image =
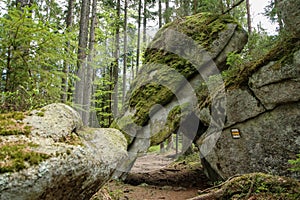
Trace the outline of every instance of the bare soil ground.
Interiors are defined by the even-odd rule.
[[[113,180],[106,184],[100,192],[99,190],[98,198],[93,199],[116,200],[155,200],[159,199],[172,200],[183,200],[197,196],[198,190],[202,190],[211,186],[210,182],[204,174],[200,162],[196,160],[194,155],[192,158],[184,159],[174,162],[174,154],[171,153],[163,154],[152,153],[138,158],[134,166],[125,181],[123,182]]]

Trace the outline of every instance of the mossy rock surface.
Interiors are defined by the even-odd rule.
[[[174,98],[174,94],[178,91],[185,81],[190,79],[199,73],[195,66],[183,56],[167,51],[164,45],[164,38],[167,31],[172,30],[190,38],[201,49],[209,52],[211,49],[215,40],[220,39],[220,32],[224,31],[228,28],[228,24],[234,24],[233,32],[241,29],[234,19],[228,15],[223,15],[219,16],[211,13],[201,13],[196,15],[186,17],[175,21],[166,25],[160,30],[158,32],[146,50],[144,56],[144,64],[136,78],[132,84],[127,96],[130,96],[125,105],[125,109],[129,110],[134,113],[132,118],[135,123],[140,126],[144,126],[149,121],[149,113],[152,107],[156,104],[164,105],[168,103]],[[174,35],[172,39],[172,45],[189,48],[184,41]],[[219,47],[219,49],[223,49],[225,47]]]
[[[4,134],[0,135],[0,199],[29,199],[33,200],[44,199],[89,199],[104,183],[110,179],[112,174],[120,161],[127,156],[127,143],[122,133],[115,129],[83,129],[81,120],[78,113],[69,106],[62,104],[52,104],[45,107],[41,110],[34,110],[26,115],[23,113],[8,113],[0,116],[0,120],[5,121],[9,121],[9,129],[14,129],[19,130],[19,134]],[[20,133],[25,125],[29,126],[30,130],[28,134]]]
[[[17,172],[28,167],[33,165],[37,165],[43,161],[51,157],[50,155],[37,151],[37,148],[39,145],[33,143],[21,142],[16,143],[10,142],[11,143],[0,144],[0,175],[1,173],[12,172]]]
[[[22,121],[25,117],[26,113],[18,112],[14,112],[10,113],[0,114],[0,134],[1,136],[12,135],[19,135],[19,134],[23,135],[27,135],[30,133],[31,129],[31,127],[24,124]]]
[[[197,200],[208,199],[218,199],[222,200],[235,199],[255,199],[260,200],[271,199],[275,199],[296,200],[300,198],[300,184],[297,180],[289,178],[284,177],[276,176],[260,173],[252,173],[243,175],[230,179],[218,186],[213,189],[203,191],[201,195],[193,199]]]

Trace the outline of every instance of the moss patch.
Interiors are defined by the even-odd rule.
[[[114,128],[120,130],[122,132],[126,139],[128,145],[130,144],[133,138],[128,134],[127,134],[125,130],[131,129],[130,128],[130,127],[132,124],[133,116],[131,115],[127,116],[126,116],[118,119],[114,121],[113,122],[110,127],[110,128]]]
[[[175,106],[169,113],[167,118],[167,122],[163,129],[159,132],[152,136],[151,135],[150,141],[151,139],[151,146],[160,144],[162,142],[168,138],[169,138],[171,134],[176,132],[180,125],[181,120],[186,117],[186,116],[189,112],[188,111],[189,104],[187,102],[186,104]]]
[[[29,126],[23,125],[25,124],[21,121],[25,118],[25,114],[20,112],[14,112],[12,113],[0,114],[0,135],[18,135],[20,134],[25,135],[29,135],[31,131],[31,127]]]
[[[261,199],[259,200],[268,199],[276,199],[295,200],[300,198],[300,185],[298,181],[290,178],[269,175],[261,173],[254,173],[252,174],[248,174],[237,177],[225,182],[220,185],[220,188],[212,190],[208,190],[210,194],[205,194],[207,198],[210,197],[214,197],[218,196],[218,199]]]
[[[300,43],[299,39],[295,38],[286,38],[282,37],[284,38],[279,39],[272,49],[265,55],[263,55],[259,58],[253,62],[249,63],[242,63],[242,65],[240,69],[230,69],[224,72],[228,74],[229,75],[224,77],[225,81],[225,84],[228,89],[233,89],[248,84],[249,78],[251,75],[267,64],[272,61],[277,61],[274,65],[275,68],[280,69],[282,65],[287,64],[287,62],[290,62],[293,55],[295,51],[299,50]]]
[[[31,143],[7,143],[5,144],[0,146],[0,173],[12,172],[16,172],[26,168],[32,165],[36,165],[43,161],[44,160],[49,158],[50,156],[46,154],[34,151],[34,149],[39,146],[38,145]]]
[[[209,49],[209,47],[218,36],[219,32],[227,28],[227,23],[237,23],[228,15],[223,15],[219,16],[211,13],[200,13],[200,14],[189,16],[183,19],[177,20],[163,27],[157,34],[146,50],[144,56],[144,63],[146,63],[141,70],[141,73],[136,77],[138,77],[132,85],[133,90],[129,91],[131,98],[127,104],[127,106],[136,110],[134,118],[134,122],[138,125],[142,126],[146,124],[149,119],[149,113],[152,106],[156,104],[160,104],[163,105],[167,103],[172,99],[174,95],[172,91],[176,91],[183,82],[177,77],[173,77],[170,72],[171,70],[175,70],[182,75],[186,79],[193,77],[197,72],[196,68],[189,62],[180,56],[162,49],[157,49],[153,47],[157,43],[163,43],[161,35],[169,28],[179,32],[192,38],[197,43],[205,48]],[[148,76],[156,69],[158,72],[151,78]],[[162,68],[162,65],[168,67]],[[174,38],[174,40],[178,40],[178,38]],[[147,83],[150,79],[151,83]],[[165,87],[166,84],[170,88]],[[156,64],[162,64],[160,65],[154,65]]]

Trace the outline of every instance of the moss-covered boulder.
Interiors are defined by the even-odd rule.
[[[299,133],[300,127],[300,63],[299,57],[300,53],[300,39],[289,36],[280,40],[269,53],[263,56],[256,61],[245,66],[236,73],[226,88],[227,104],[222,107],[226,110],[226,120],[223,127],[218,131],[210,132],[206,131],[197,141],[202,157],[202,162],[205,168],[207,174],[212,180],[226,179],[236,174],[240,174],[258,172],[271,173],[277,175],[293,177],[299,179],[299,173],[289,170],[291,166],[287,161],[296,158],[300,148],[300,137]],[[201,103],[198,108],[199,113],[206,111],[208,107]],[[210,112],[206,112],[207,117],[200,120],[211,119]],[[238,130],[239,136],[232,134],[233,130]],[[209,120],[204,123],[211,123]]]
[[[17,199],[23,200],[46,199],[52,200],[63,199],[89,199],[108,180],[120,161],[127,155],[126,149],[127,145],[126,140],[121,132],[115,129],[93,129],[83,128],[81,120],[77,112],[69,106],[62,104],[51,104],[39,110],[35,110],[29,113],[17,113],[1,114],[0,119],[0,199],[10,200]]]
[[[238,52],[242,50],[247,41],[247,34],[235,21],[232,17],[225,15],[218,16],[210,13],[202,13],[176,20],[160,29],[145,51],[144,58],[144,63],[132,84],[130,90],[127,94],[127,99],[123,114],[114,122],[112,127],[120,129],[127,136],[131,158],[125,162],[122,168],[121,173],[128,171],[136,158],[141,153],[146,152],[150,145],[155,145],[161,143],[173,133],[177,132],[181,124],[185,121],[199,123],[198,118],[191,114],[196,107],[202,92],[207,92],[203,83],[212,75],[220,75],[220,71],[227,69],[226,60],[227,54],[234,51]],[[189,124],[184,126],[185,133],[190,133],[189,138],[193,138],[198,129],[189,129]],[[183,120],[188,117],[190,120]]]

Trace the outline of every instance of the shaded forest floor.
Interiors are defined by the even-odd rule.
[[[175,155],[171,153],[162,154],[152,153],[138,158],[133,168],[124,182],[113,180],[106,184],[93,199],[114,200],[148,200],[152,199],[179,200],[183,200],[197,196],[199,190],[205,189],[211,186],[210,182],[205,175],[202,168],[197,154],[195,154],[185,158],[180,158],[174,162]]]

